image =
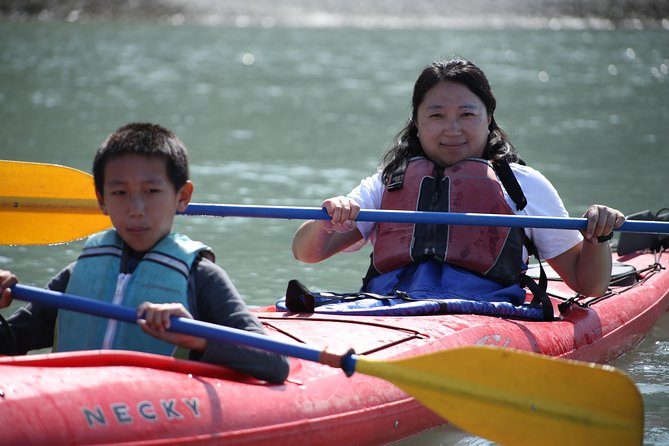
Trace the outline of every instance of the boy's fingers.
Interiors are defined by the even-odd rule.
[[[144,302],[137,307],[137,318],[139,319],[144,318],[147,308],[149,304],[148,302]]]
[[[162,318],[161,323],[161,327],[162,327],[166,330],[170,328],[171,322],[170,324],[171,312],[169,311],[165,311],[161,313]]]
[[[10,288],[5,288],[0,294],[0,308],[5,308],[9,306],[11,304],[12,300],[12,293]]]

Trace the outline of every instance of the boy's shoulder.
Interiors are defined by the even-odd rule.
[[[198,286],[198,288],[205,284],[212,285],[223,282],[227,284],[230,280],[226,271],[209,256],[208,256],[206,251],[202,251],[197,257],[193,263],[190,275]]]
[[[65,292],[76,263],[76,261],[73,261],[65,267],[54,276],[50,280],[47,285],[47,288],[52,291]]]

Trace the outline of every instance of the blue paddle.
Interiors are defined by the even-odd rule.
[[[5,222],[0,229],[0,245],[56,244],[82,238],[112,226],[109,218],[100,212],[95,194],[92,177],[87,173],[60,165],[0,160],[0,221]],[[484,226],[528,227],[584,230],[587,224],[585,218],[543,217],[507,215],[379,210],[362,210],[357,219],[361,221]],[[227,216],[288,219],[330,219],[322,208],[238,205],[191,203],[183,214],[225,217]],[[617,231],[628,232],[669,233],[669,222],[645,221],[626,221]]]
[[[587,226],[587,219],[583,218],[536,216],[462,213],[362,209],[356,220],[360,221],[410,223],[417,224],[437,224],[483,226],[523,227],[581,230],[585,230]],[[183,213],[185,215],[236,217],[327,220],[331,218],[324,208],[244,205],[213,204],[191,203]],[[629,220],[614,231],[623,232],[633,232],[656,233],[669,232],[669,222],[659,221],[637,221]]]

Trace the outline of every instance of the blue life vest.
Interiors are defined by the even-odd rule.
[[[207,246],[176,233],[169,234],[146,253],[131,274],[120,273],[121,261],[124,244],[114,229],[95,234],[88,239],[76,263],[66,289],[67,293],[88,297],[107,302],[135,307],[146,301],[157,303],[181,303],[188,309],[188,277],[194,261],[203,250],[210,250]],[[137,325],[69,311],[60,310],[58,316],[56,350],[63,351],[102,349],[123,349],[167,355],[172,355],[177,347],[144,333]]]

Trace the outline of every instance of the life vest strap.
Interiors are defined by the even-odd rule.
[[[507,160],[502,159],[493,163],[492,162],[493,168],[498,176],[503,186],[515,204],[518,211],[523,210],[527,204],[527,200]]]

